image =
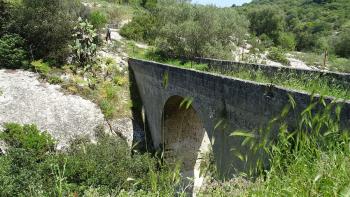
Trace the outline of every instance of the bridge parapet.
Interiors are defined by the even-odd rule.
[[[256,64],[237,62],[225,60],[212,59],[208,58],[195,58],[194,61],[198,63],[207,64],[210,69],[216,70],[222,73],[232,71],[237,71],[241,69],[248,69],[256,71],[258,70],[269,76],[273,76],[279,73],[295,73],[300,75],[303,74],[310,74],[318,76],[329,77],[346,82],[350,84],[350,73],[346,73],[327,71],[317,70],[305,69],[295,68],[284,66],[280,67],[280,66],[267,65],[261,64]]]
[[[243,153],[252,154],[249,162],[253,163],[258,156],[251,153],[246,148],[241,146],[242,139],[230,137],[230,135],[233,131],[240,130],[255,132],[259,129],[265,127],[271,119],[279,115],[284,107],[289,103],[289,95],[293,97],[296,103],[296,107],[293,114],[286,119],[290,127],[297,127],[296,117],[308,106],[311,101],[310,95],[306,93],[275,86],[223,76],[222,75],[186,69],[164,64],[129,58],[129,65],[134,75],[137,86],[145,112],[155,148],[156,147],[162,147],[167,135],[164,131],[164,121],[172,110],[164,112],[167,101],[174,96],[181,97],[188,101],[200,119],[205,131],[211,141],[216,140],[212,145],[217,167],[222,176],[228,176],[236,172],[247,171],[248,165],[234,156],[231,150],[234,149]],[[342,101],[343,106],[340,123],[342,128],[350,128],[350,101]],[[332,102],[333,98],[327,97],[325,102]],[[176,126],[172,126],[172,131],[176,130]],[[172,125],[176,125],[176,121],[172,121]],[[186,120],[186,124],[192,122]],[[187,132],[182,129],[181,132]]]

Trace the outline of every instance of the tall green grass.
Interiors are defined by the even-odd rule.
[[[254,134],[240,131],[233,132],[232,136],[245,138],[241,146],[246,146],[254,152],[261,151],[265,152],[269,159],[269,169],[265,168],[261,159],[257,161],[253,171],[259,175],[260,180],[250,186],[245,192],[245,196],[346,196],[350,196],[350,140],[348,131],[340,129],[339,123],[341,107],[335,103],[326,104],[322,98],[312,102],[300,115],[297,128],[293,130],[289,129],[285,120],[290,115],[290,111],[295,107],[295,103],[291,98],[291,104],[285,107],[280,116],[273,119],[267,128]],[[271,139],[271,134],[272,128],[277,126],[279,128],[275,140]]]

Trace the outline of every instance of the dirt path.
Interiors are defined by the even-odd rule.
[[[39,82],[37,74],[28,71],[18,70],[6,70],[2,69],[0,72],[0,128],[3,123],[10,122],[16,122],[22,124],[36,124],[42,130],[46,130],[58,140],[58,149],[67,145],[67,142],[75,136],[84,135],[93,136],[95,127],[104,123],[104,117],[99,108],[93,103],[78,96],[70,95],[64,95],[60,90],[60,86]]]

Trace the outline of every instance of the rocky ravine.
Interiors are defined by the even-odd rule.
[[[58,142],[58,149],[63,147],[75,136],[86,136],[93,137],[95,127],[104,123],[104,117],[100,109],[93,103],[78,96],[70,95],[66,95],[60,91],[60,85],[51,85],[47,83],[40,82],[37,74],[28,71],[18,70],[6,70],[2,69],[0,72],[0,126],[7,122],[14,122],[22,124],[36,124],[42,130],[47,130]]]

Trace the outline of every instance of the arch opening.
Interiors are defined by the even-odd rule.
[[[200,165],[205,154],[209,153],[211,147],[209,138],[201,120],[191,103],[187,104],[184,104],[184,98],[179,96],[173,96],[168,99],[164,107],[162,125],[162,139],[164,151],[164,157],[166,161],[173,162],[182,162],[182,172],[185,177],[193,177],[195,180],[194,187],[196,188],[202,184],[203,180],[200,176]]]

